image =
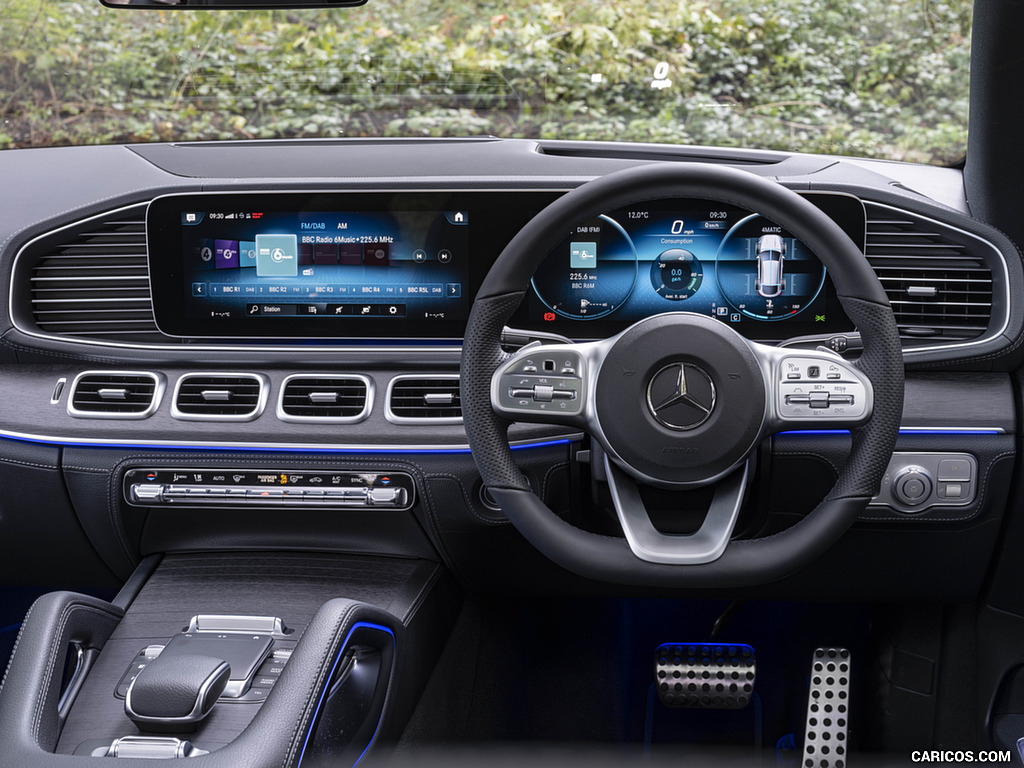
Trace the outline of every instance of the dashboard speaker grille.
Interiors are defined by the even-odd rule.
[[[460,381],[458,376],[445,376],[417,377],[409,376],[395,378],[391,385],[388,403],[389,416],[396,422],[411,421],[459,421],[462,417],[460,390]]]
[[[889,297],[902,338],[920,342],[974,339],[988,331],[993,312],[993,272],[984,255],[985,243],[959,230],[911,213],[866,202],[867,218],[866,255]]]
[[[264,395],[264,381],[254,374],[187,374],[179,380],[174,403],[175,415],[180,418],[198,418],[218,420],[253,418],[261,412]]]
[[[327,376],[293,376],[284,385],[281,396],[281,413],[286,417],[316,420],[339,420],[354,421],[367,416],[369,388],[367,380],[361,377]]]
[[[155,374],[146,373],[90,372],[81,375],[75,380],[70,397],[70,406],[73,413],[80,416],[98,415],[135,416],[147,414],[154,408],[159,380]]]
[[[144,206],[137,206],[40,239],[21,254],[27,265],[32,318],[39,331],[59,336],[135,342],[168,341],[155,324],[149,285]]]

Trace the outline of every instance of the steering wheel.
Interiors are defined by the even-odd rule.
[[[613,173],[577,187],[544,209],[513,238],[488,273],[473,304],[463,344],[461,375],[463,417],[470,447],[484,482],[514,527],[550,560],[579,575],[606,582],[649,587],[729,587],[767,583],[791,574],[825,552],[850,526],[878,489],[898,435],[904,392],[903,362],[897,327],[885,293],[859,248],[826,214],[794,192],[773,181],[740,170],[700,164],[675,163],[644,166]],[[509,356],[500,348],[501,331],[522,300],[533,273],[570,227],[611,210],[672,197],[719,201],[762,214],[808,245],[829,271],[843,309],[862,335],[863,353],[855,363],[827,350],[781,348],[747,341],[728,325],[703,315],[675,312],[648,317],[609,339],[588,343],[531,345]],[[730,541],[745,491],[749,457],[764,437],[785,430],[851,428],[853,449],[833,488],[815,509],[794,526],[772,536]],[[625,538],[594,534],[565,523],[536,496],[514,462],[506,431],[513,420],[580,427],[601,445],[612,498]],[[689,488],[716,483],[713,498],[701,529],[690,535],[667,535],[654,528],[640,496],[638,482],[668,488]],[[555,371],[544,370],[544,360],[555,361]]]

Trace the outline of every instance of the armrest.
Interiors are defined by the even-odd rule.
[[[30,608],[19,634],[6,672],[0,687],[0,741],[6,751],[18,744],[41,751],[51,751],[55,749],[60,729],[58,706],[65,654],[70,643],[75,642],[87,650],[100,650],[124,614],[123,610],[96,598],[69,592],[53,592],[40,597]]]
[[[63,644],[56,640],[58,635],[67,635],[69,624],[81,625],[80,637],[102,645],[122,615],[119,609],[92,598],[68,593],[53,593],[37,600],[25,621],[4,683],[0,690],[0,764],[29,768],[87,768],[95,758],[52,754],[57,734],[57,704],[59,681],[55,666],[63,661]],[[390,628],[401,644],[401,623],[391,614],[360,602],[338,598],[324,603],[308,624],[279,680],[249,726],[230,744],[214,752],[187,760],[191,768],[289,768],[295,765],[342,642],[357,623],[368,622]],[[119,758],[115,768],[153,768],[152,760]]]

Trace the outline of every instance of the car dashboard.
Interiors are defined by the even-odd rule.
[[[9,183],[0,207],[0,272],[8,299],[0,310],[0,485],[9,490],[0,510],[0,580],[11,587],[122,591],[110,602],[62,591],[39,599],[14,655],[0,718],[23,754],[49,766],[54,755],[98,755],[124,748],[184,748],[179,740],[136,743],[129,692],[164,651],[211,635],[249,635],[263,644],[248,676],[220,697],[195,744],[236,765],[243,754],[328,764],[323,755],[397,741],[422,701],[450,700],[444,682],[466,667],[488,699],[525,669],[549,670],[555,642],[537,642],[533,621],[576,639],[582,626],[612,635],[635,630],[641,645],[708,613],[716,628],[748,600],[765,621],[753,634],[798,647],[834,627],[859,638],[870,626],[858,604],[885,618],[889,604],[956,604],[977,599],[1013,520],[1024,266],[1013,241],[970,215],[959,170],[778,152],[505,139],[266,141],[36,149],[0,153],[0,171]],[[758,352],[798,411],[830,391],[836,427],[819,419],[763,430],[753,421],[741,471],[724,470],[716,487],[666,483],[635,484],[650,526],[667,540],[699,527],[727,485],[737,495],[725,541],[732,552],[753,540],[780,542],[827,500],[857,454],[861,421],[843,420],[843,405],[867,394],[856,364],[870,352],[824,264],[793,232],[708,184],[678,193],[642,195],[596,216],[564,222],[517,293],[487,294],[502,253],[529,226],[586,183],[627,169],[685,164],[694,177],[728,178],[731,167],[790,188],[809,218],[824,214],[877,276],[895,317],[905,368],[902,415],[897,392],[874,391],[875,406],[900,421],[894,449],[872,500],[822,554],[777,578],[679,588],[581,575],[546,556],[510,519],[509,487],[485,484],[464,413],[476,385],[491,384],[489,413],[506,426],[514,482],[590,542],[628,539],[610,440],[570,419],[531,417],[605,379],[584,379],[587,355],[642,326],[658,326],[637,354],[647,354],[647,411],[661,419],[650,394],[659,386],[668,429],[689,429],[694,413],[670,412],[690,388],[710,399],[701,419],[724,419],[750,405],[735,372],[717,384],[685,355],[667,358],[652,341],[687,334]],[[483,377],[462,359],[479,306],[518,301],[504,330],[496,329],[495,375]],[[625,379],[635,373],[627,345],[615,343],[603,364]],[[461,650],[487,658],[473,611],[493,635],[497,663],[465,664]],[[484,739],[515,738],[513,716],[476,728]],[[995,589],[991,605],[1012,611],[1020,598],[1012,587]],[[316,692],[345,690],[359,717]],[[682,464],[680,443],[660,452],[662,465]],[[35,696],[52,704],[30,714],[19,702]],[[533,711],[513,696],[496,711]],[[654,703],[655,684],[643,676],[641,694]],[[889,636],[871,639],[883,664]],[[884,684],[901,696],[905,677]],[[787,670],[805,688],[804,667]]]
[[[826,212],[861,249],[885,288],[899,325],[907,371],[904,417],[892,478],[908,466],[923,466],[933,479],[927,500],[907,500],[886,483],[836,558],[817,567],[841,576],[842,590],[867,596],[893,580],[865,565],[865,547],[900,552],[910,536],[915,554],[890,564],[910,596],[950,587],[964,595],[979,584],[999,525],[999,500],[1007,491],[1015,421],[1009,377],[1024,316],[1011,300],[1024,283],[1019,256],[1005,235],[967,216],[958,171],[767,152],[500,140],[353,141],[179,144],[34,150],[0,155],[6,177],[27,180],[0,215],[8,296],[1,353],[0,438],[68,487],[59,505],[82,533],[65,546],[98,551],[96,566],[124,577],[148,553],[278,546],[438,557],[467,583],[515,586],[550,583],[554,568],[517,538],[475,471],[461,417],[459,357],[461,338],[476,290],[507,243],[540,209],[588,179],[639,164],[685,162],[730,165],[779,180]],[[502,341],[509,352],[535,341],[602,339],[660,312],[690,312],[713,318],[756,342],[857,355],[859,340],[820,261],[797,239],[756,212],[718,201],[684,197],[652,200],[565,225],[564,239],[553,243]],[[848,431],[797,431],[774,436],[761,451],[757,519],[784,521],[815,505],[849,449]],[[508,437],[535,490],[565,515],[591,515],[601,506],[600,471],[589,464],[591,443],[578,429],[513,423]],[[932,564],[951,547],[951,532],[980,555],[967,579],[935,574]],[[531,564],[515,573],[492,567],[484,553],[513,550]],[[974,456],[968,479],[943,479],[939,460]],[[805,574],[780,587],[797,595],[816,593],[816,579]],[[26,519],[26,535],[43,540],[46,528]],[[558,571],[554,582],[579,589],[578,579]]]

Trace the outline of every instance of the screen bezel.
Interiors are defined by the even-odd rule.
[[[324,318],[262,318],[258,324],[244,317],[219,320],[212,334],[209,321],[187,317],[185,303],[187,274],[182,260],[183,232],[181,213],[199,209],[246,209],[255,207],[276,212],[331,211],[371,212],[463,210],[469,212],[469,251],[466,295],[471,303],[490,268],[513,236],[537,213],[569,190],[447,190],[362,192],[336,191],[215,192],[171,194],[154,199],[147,208],[146,225],[150,286],[156,325],[166,336],[189,339],[280,339],[337,342],[460,343],[464,335],[466,320],[462,318],[425,323],[407,320],[358,318],[358,326],[343,322],[327,327]],[[629,325],[613,319],[578,322],[561,318],[556,324],[538,323],[529,313],[534,290],[527,285],[527,298],[509,323],[518,328],[556,333],[580,340],[609,337]],[[803,190],[798,192],[830,216],[863,251],[866,237],[866,215],[861,199],[847,193]],[[770,341],[813,332],[828,334],[853,328],[842,312],[830,278],[826,277],[825,295],[833,309],[828,327],[813,330],[788,322],[744,323],[743,334],[753,339]]]

